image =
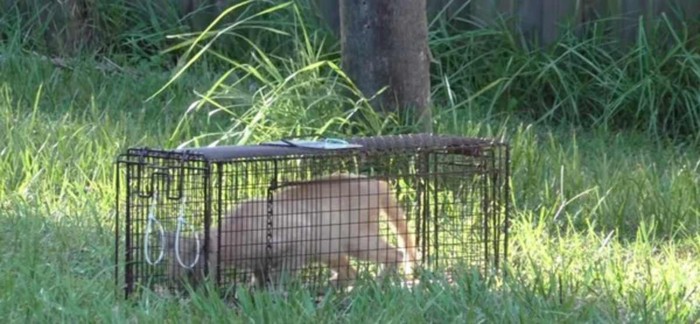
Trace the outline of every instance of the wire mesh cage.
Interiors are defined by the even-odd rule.
[[[396,274],[401,278],[414,278],[416,271],[439,271],[448,273],[474,267],[480,270],[498,269],[506,260],[508,232],[509,151],[507,144],[496,140],[424,134],[394,136],[360,137],[344,141],[330,140],[314,141],[286,140],[255,145],[159,150],[136,147],[119,156],[117,163],[117,230],[115,236],[116,281],[128,296],[143,288],[172,290],[211,279],[218,287],[252,286],[280,283],[287,279],[304,284],[323,285],[351,285],[358,277]]]

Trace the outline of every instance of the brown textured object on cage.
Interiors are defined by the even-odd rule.
[[[352,148],[346,149],[357,152],[403,150],[438,149],[445,149],[460,150],[461,153],[469,155],[479,155],[479,147],[504,144],[490,139],[460,137],[456,136],[440,136],[428,134],[410,134],[408,135],[395,135],[368,137],[359,137],[348,139],[348,143],[361,145],[361,148]],[[217,147],[187,148],[170,151],[161,151],[163,155],[179,152],[192,154],[192,156],[200,155],[210,161],[222,161],[245,158],[258,158],[276,156],[334,154],[346,150],[326,150],[314,148],[298,147],[291,145],[273,145],[259,144],[257,145],[225,146]],[[139,148],[133,151],[138,155]]]
[[[116,280],[128,295],[143,286],[176,289],[184,280],[195,284],[207,277],[221,287],[275,281],[283,269],[305,283],[317,286],[332,282],[339,284],[365,273],[377,274],[377,265],[382,263],[404,275],[407,250],[401,242],[412,241],[419,257],[415,261],[421,270],[449,272],[449,277],[469,266],[484,270],[500,268],[507,254],[509,153],[507,144],[496,140],[424,134],[348,138],[349,148],[341,144],[330,149],[306,147],[304,142],[286,141],[254,145],[160,150],[144,148],[130,149],[118,158],[117,193],[117,231],[115,235]],[[394,231],[377,216],[393,214],[402,215],[406,225]],[[354,175],[340,180],[338,174]]]

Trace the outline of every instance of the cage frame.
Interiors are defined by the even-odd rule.
[[[138,181],[136,196],[140,198],[153,198],[154,192],[153,184],[158,176],[165,178],[166,199],[177,200],[183,197],[183,175],[189,168],[202,172],[204,242],[202,260],[205,273],[210,274],[209,256],[212,225],[215,216],[219,224],[223,216],[221,186],[224,169],[222,165],[239,162],[246,163],[248,159],[277,161],[281,159],[308,157],[317,158],[347,156],[361,156],[384,150],[413,151],[420,157],[415,176],[426,177],[437,174],[437,169],[431,174],[429,157],[441,151],[477,158],[485,151],[496,152],[490,159],[492,166],[487,176],[499,178],[493,181],[491,198],[482,208],[491,208],[483,216],[483,234],[489,236],[491,229],[498,238],[495,242],[483,239],[483,268],[501,269],[507,263],[509,231],[511,222],[510,183],[511,171],[510,148],[507,142],[494,139],[427,134],[351,137],[345,143],[352,146],[330,149],[300,145],[287,139],[281,141],[247,145],[170,149],[163,149],[143,147],[130,148],[117,157],[115,178],[116,198],[115,206],[114,279],[117,287],[122,286],[125,299],[134,294],[136,279],[142,278],[134,273],[135,257],[133,251],[134,232],[132,228],[134,217],[131,212],[130,172],[134,164],[140,173],[146,165],[146,158],[152,158],[179,163],[180,181],[176,185],[176,195],[172,195],[172,181],[170,173],[152,172],[150,180],[151,188],[144,191],[142,181]],[[416,224],[417,245],[421,251],[423,264],[428,249],[437,249],[440,244],[438,226],[434,225],[434,245],[430,247],[428,223],[431,213],[438,214],[437,207],[430,204],[430,198],[425,190],[420,204],[424,204]],[[267,247],[270,250],[271,220],[271,190],[267,191],[268,202]],[[223,284],[220,262],[216,262],[215,283],[219,285]],[[501,228],[488,228],[494,217],[498,219]],[[221,235],[218,235],[217,246],[217,253],[221,252]],[[270,184],[270,188],[277,189],[280,184],[275,182]],[[213,178],[218,178],[218,188],[214,187]],[[126,180],[126,192],[121,192],[124,185],[121,180]],[[185,162],[191,162],[198,166],[184,166]],[[381,145],[395,145],[388,149]],[[436,253],[435,264],[440,256]],[[435,169],[439,163],[432,163]],[[437,197],[438,190],[432,190]],[[122,254],[120,248],[123,244],[124,250]],[[488,260],[492,254],[495,260]],[[435,211],[430,211],[429,207],[434,207]],[[501,184],[497,189],[495,183]],[[126,199],[122,201],[122,193]],[[122,269],[123,277],[119,276]],[[122,256],[125,262],[120,262]]]

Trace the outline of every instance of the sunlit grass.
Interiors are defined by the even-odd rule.
[[[573,321],[668,320],[681,322],[698,317],[698,247],[697,154],[679,148],[660,146],[654,141],[631,133],[615,135],[582,131],[577,135],[547,127],[520,126],[515,122],[498,124],[465,123],[460,129],[441,128],[437,131],[473,135],[505,135],[513,147],[515,219],[509,261],[513,273],[503,281],[485,281],[467,274],[456,288],[426,287],[412,293],[394,288],[361,288],[340,300],[330,299],[317,306],[308,292],[294,292],[290,298],[258,293],[254,300],[244,294],[237,309],[217,297],[199,295],[183,300],[146,295],[136,304],[121,301],[113,284],[113,163],[115,156],[128,146],[166,146],[183,110],[174,113],[142,100],[163,83],[151,82],[150,90],[133,85],[128,74],[106,77],[87,68],[76,71],[36,71],[22,76],[8,67],[3,68],[17,77],[3,79],[2,119],[4,144],[0,161],[3,184],[0,217],[5,260],[0,267],[7,274],[0,282],[2,288],[0,309],[11,320],[108,320],[113,318],[151,320],[164,319],[231,318],[235,321],[274,319],[359,321],[404,320],[457,321],[461,319],[501,321]],[[96,84],[103,83],[103,90],[82,96],[93,97],[93,106],[78,106],[82,95],[72,96],[68,85],[57,81],[79,74]],[[189,123],[169,146],[186,140],[191,132],[217,128],[216,123]],[[120,96],[127,91],[134,96]]]
[[[642,80],[620,72],[629,65],[605,62],[603,53],[584,72],[568,66],[572,60],[530,57],[520,52],[489,52],[486,57],[507,53],[513,58],[486,66],[478,56],[463,56],[468,46],[437,37],[433,41],[441,66],[435,70],[436,132],[505,138],[512,146],[513,180],[513,225],[510,239],[507,277],[483,278],[468,272],[459,277],[455,286],[425,284],[411,292],[394,287],[361,286],[346,296],[330,296],[318,303],[308,291],[291,291],[288,297],[266,293],[242,294],[236,308],[230,301],[200,293],[182,299],[145,294],[132,303],[122,300],[113,279],[114,163],[117,155],[132,146],[175,147],[195,138],[194,144],[253,142],[316,131],[342,136],[352,131],[373,134],[414,129],[372,113],[361,99],[349,99],[354,88],[333,65],[336,59],[317,50],[322,38],[293,28],[286,31],[299,49],[287,57],[261,51],[254,56],[237,57],[228,74],[206,64],[196,65],[163,92],[148,101],[172,76],[146,63],[138,73],[99,71],[90,59],[77,60],[72,70],[58,68],[38,57],[8,50],[0,67],[0,243],[3,260],[0,264],[0,314],[10,322],[55,322],[198,321],[214,319],[236,322],[309,322],[313,321],[370,322],[648,322],[692,322],[700,320],[700,171],[700,153],[695,142],[655,136],[664,127],[615,128],[605,123],[587,129],[570,120],[578,114],[552,112],[562,118],[529,119],[513,113],[538,94],[537,84],[555,83],[553,103],[533,108],[582,107],[595,100],[596,116],[633,115],[620,97],[639,103],[642,117],[666,95],[681,88],[676,100],[682,112],[695,113],[698,106],[680,103],[693,95],[692,83],[669,83],[645,88],[646,98],[619,95]],[[678,50],[674,59],[661,62],[686,62],[670,69],[675,73],[694,71],[695,54]],[[600,86],[615,78],[619,87],[606,97],[586,87],[596,83]],[[571,80],[592,71],[601,74],[589,84]],[[650,80],[674,80],[676,74],[657,73]],[[572,55],[594,49],[591,45],[565,55]],[[202,106],[191,105],[197,100],[207,103]]]

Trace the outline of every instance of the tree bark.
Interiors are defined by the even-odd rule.
[[[430,56],[428,44],[428,34],[426,8],[426,0],[340,0],[340,13],[342,64],[343,68],[365,97],[372,97],[385,86],[389,88],[371,103],[380,111],[398,111],[402,115],[417,119],[427,131],[431,131],[430,90]]]

